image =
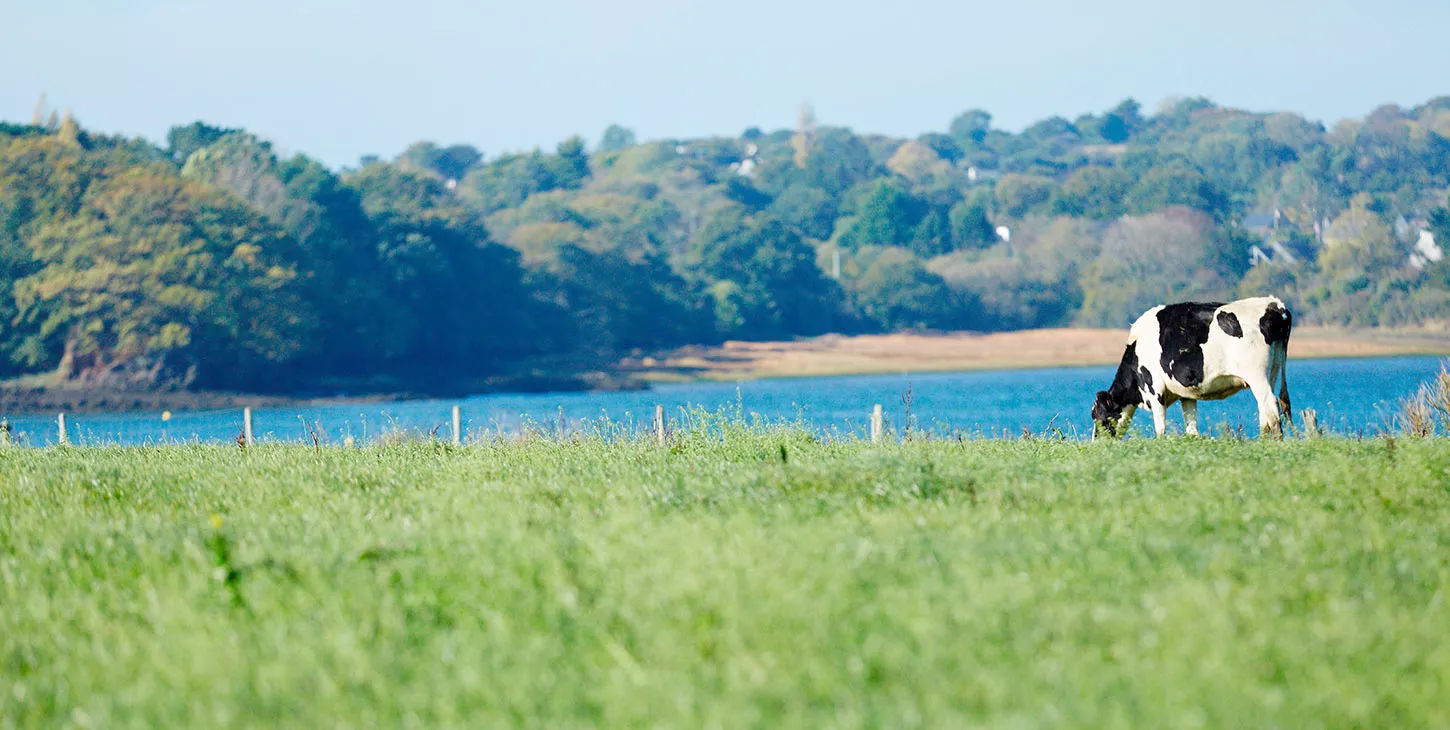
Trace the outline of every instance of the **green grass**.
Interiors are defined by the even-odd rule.
[[[234,725],[338,726],[965,727],[1450,727],[1450,441],[1432,440],[1028,442],[818,443],[799,432],[731,429],[682,435],[670,450],[639,442],[526,443],[455,448],[426,443],[350,450],[273,445],[246,451],[218,446],[0,451],[0,726],[212,727]]]

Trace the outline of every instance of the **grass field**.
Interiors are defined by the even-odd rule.
[[[290,446],[0,450],[0,726],[594,727],[1450,727],[1450,443],[1443,439],[1343,441],[1136,440],[1118,444],[1015,441],[821,444],[793,430],[752,430],[728,424],[678,435],[670,449],[637,441],[447,446],[428,442],[351,450]]]

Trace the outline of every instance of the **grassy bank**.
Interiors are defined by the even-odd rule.
[[[283,446],[0,450],[0,726],[514,726],[805,727],[1116,726],[1443,727],[1450,723],[1450,489],[1450,441],[1323,441],[935,442],[896,445],[820,444],[797,432],[752,432],[729,426],[682,435],[668,450],[640,442],[482,445],[458,449],[427,443],[355,450]]]
[[[560,358],[545,362],[530,362],[509,373],[474,379],[426,381],[424,374],[410,380],[384,376],[350,379],[330,379],[309,383],[298,381],[295,373],[279,373],[279,378],[294,380],[270,393],[250,393],[169,387],[122,389],[59,380],[55,372],[0,380],[0,415],[61,411],[71,413],[177,410],[211,410],[250,407],[323,406],[343,403],[384,402],[505,392],[555,392],[632,390],[647,387],[647,383],[635,377],[613,371],[611,362],[597,362],[588,358],[570,359]]]
[[[619,368],[625,374],[659,382],[880,373],[959,371],[1116,364],[1122,356],[1127,330],[1066,328],[980,334],[960,333],[828,336],[780,342],[728,342],[719,346],[694,346],[621,361]],[[1290,344],[1290,358],[1360,357],[1421,354],[1450,354],[1450,332],[1442,328],[1390,329],[1353,329],[1297,326]]]

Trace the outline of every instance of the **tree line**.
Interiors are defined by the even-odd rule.
[[[85,131],[70,115],[0,126],[0,376],[35,375],[113,388],[192,387],[281,390],[351,383],[445,383],[517,371],[579,368],[627,353],[696,343],[914,329],[996,330],[1073,325],[1123,327],[1141,310],[1159,301],[1273,293],[1287,299],[1302,321],[1356,325],[1418,324],[1450,317],[1450,264],[1428,243],[1450,244],[1450,96],[1407,109],[1389,105],[1330,129],[1291,113],[1251,113],[1196,99],[1171,100],[1149,115],[1130,99],[1100,114],[1045,119],[1017,133],[993,127],[988,112],[967,110],[940,131],[905,140],[819,124],[807,109],[794,129],[745,131],[737,137],[639,142],[630,130],[614,125],[592,147],[578,136],[544,150],[487,156],[468,144],[415,143],[391,160],[365,158],[352,168],[333,170],[302,154],[283,156],[250,132],[198,122],[170,129],[164,144]]]

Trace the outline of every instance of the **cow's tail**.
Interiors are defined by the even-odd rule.
[[[1293,424],[1293,416],[1289,391],[1287,385],[1287,348],[1284,348],[1278,355],[1278,400],[1286,420]]]
[[[1292,424],[1292,409],[1287,383],[1287,348],[1292,329],[1292,314],[1279,300],[1274,300],[1266,310],[1261,328],[1270,351],[1271,371],[1271,385],[1277,389],[1278,404],[1285,418]]]

